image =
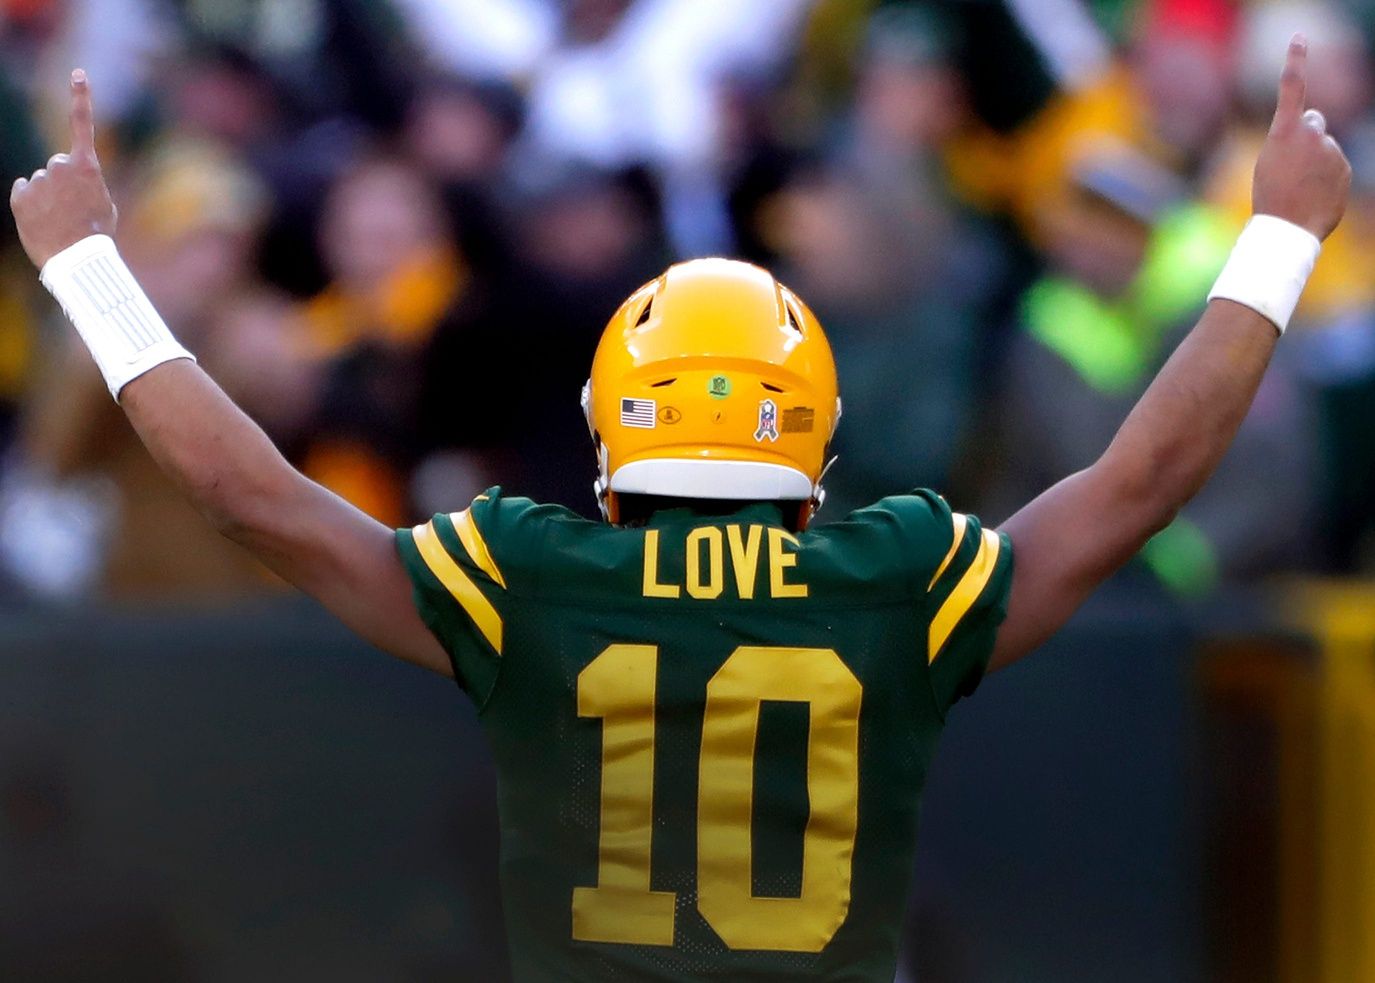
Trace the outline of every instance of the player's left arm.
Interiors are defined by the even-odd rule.
[[[159,466],[219,531],[251,551],[272,570],[318,600],[363,637],[393,655],[449,676],[454,672],[451,660],[423,621],[413,599],[411,581],[395,545],[394,532],[294,469],[253,421],[240,410],[176,342],[113,247],[117,215],[97,159],[89,84],[83,72],[74,72],[71,83],[71,153],[54,155],[47,167],[15,182],[10,200],[22,246],[69,313],[120,407]],[[79,255],[72,266],[59,274],[52,267],[75,248]],[[67,380],[59,377],[49,384],[66,390]]]
[[[1098,585],[1125,563],[1193,497],[1216,468],[1247,413],[1298,293],[1285,295],[1284,282],[1300,288],[1316,254],[1316,242],[1304,261],[1301,229],[1321,241],[1336,227],[1345,209],[1351,168],[1317,112],[1304,110],[1306,42],[1296,37],[1290,47],[1274,121],[1256,166],[1252,199],[1256,216],[1267,216],[1244,233],[1227,271],[1215,292],[1244,300],[1215,299],[1139,401],[1102,457],[1092,466],[1060,482],[1013,515],[1000,529],[1012,542],[1016,558],[1007,617],[999,633],[989,668],[1005,666],[1049,639]]]

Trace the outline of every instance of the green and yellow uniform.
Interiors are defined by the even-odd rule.
[[[948,708],[978,685],[1004,613],[1011,575],[1010,543],[928,492],[892,497],[839,521],[790,535],[774,505],[756,503],[726,517],[705,517],[686,509],[658,512],[643,529],[610,526],[491,490],[462,511],[397,534],[421,614],[451,655],[457,680],[478,706],[498,767],[504,901],[516,978],[523,981],[718,980],[892,981],[924,777]]]

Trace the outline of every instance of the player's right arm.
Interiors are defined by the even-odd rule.
[[[191,359],[172,357],[118,387],[118,402],[157,463],[221,532],[246,547],[280,576],[313,596],[364,638],[391,654],[446,675],[454,672],[449,658],[422,621],[413,602],[411,582],[398,555],[392,531],[292,468],[258,426],[253,423]],[[83,73],[73,73],[71,97],[72,150],[55,156],[31,178],[17,180],[11,193],[11,203],[23,248],[40,271],[63,250],[95,235],[113,236],[117,216],[96,158],[89,86]]]
[[[1199,322],[1165,365],[1096,463],[1044,492],[1000,527],[1014,545],[1016,559],[1007,618],[999,633],[991,665],[994,669],[1022,656],[1052,635],[1099,584],[1125,563],[1193,497],[1216,468],[1249,409],[1289,312],[1259,300],[1248,302],[1278,318],[1274,323],[1247,304],[1219,298],[1211,301]],[[1231,286],[1250,297],[1275,299],[1277,282],[1300,286],[1305,272],[1289,247],[1297,240],[1310,270],[1316,244],[1303,247],[1304,230],[1320,241],[1333,231],[1344,213],[1351,169],[1318,112],[1305,109],[1306,42],[1296,37],[1290,46],[1275,117],[1255,169],[1252,203],[1255,214],[1285,220],[1270,226],[1279,237],[1258,254],[1247,256]],[[1294,293],[1284,299],[1291,310]]]

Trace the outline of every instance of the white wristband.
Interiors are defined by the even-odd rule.
[[[1282,335],[1286,328],[1321,250],[1321,243],[1313,234],[1299,226],[1274,216],[1259,214],[1252,217],[1240,235],[1229,258],[1207,299],[1227,299],[1251,308],[1272,322]]]
[[[59,303],[91,353],[116,401],[125,384],[166,361],[184,358],[194,360],[194,356],[177,342],[120,256],[112,239],[105,235],[91,235],[49,258],[40,272],[40,280]]]

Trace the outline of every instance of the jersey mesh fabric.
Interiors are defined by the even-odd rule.
[[[924,491],[885,500],[791,539],[781,531],[781,511],[755,503],[728,517],[702,517],[687,510],[658,512],[646,528],[630,529],[586,521],[564,509],[503,496],[498,488],[479,497],[467,511],[397,534],[424,620],[452,655],[459,684],[475,699],[497,763],[502,828],[502,885],[515,975],[518,980],[754,980],[891,981],[914,844],[919,796],[947,710],[979,684],[1004,613],[1012,567],[1011,544]],[[841,925],[818,952],[730,948],[698,907],[699,783],[708,685],[741,646],[833,651],[862,689],[858,713],[857,818]],[[654,646],[650,890],[674,893],[673,945],[581,941],[573,938],[572,892],[598,884],[605,719],[578,715],[579,675],[613,645]],[[797,897],[812,789],[809,784],[808,731],[816,712],[811,701],[762,700],[753,750],[750,882],[755,896]],[[741,574],[724,548],[720,592],[713,600],[688,596],[686,543],[695,529],[702,569],[712,559],[702,535],[740,543],[759,536],[756,568]],[[434,543],[469,583],[456,589],[453,569],[437,571]],[[648,581],[675,597],[645,596]],[[771,569],[778,555],[794,559],[781,573]]]

